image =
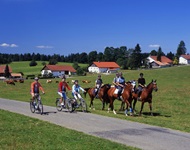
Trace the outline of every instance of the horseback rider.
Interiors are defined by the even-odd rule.
[[[125,79],[122,74],[122,72],[120,72],[119,75],[119,77],[117,81],[118,95],[118,99],[122,99],[120,97],[123,89],[125,85]]]
[[[138,100],[140,100],[140,96],[144,87],[146,87],[146,81],[144,77],[143,78],[143,73],[140,73],[140,77],[138,79],[138,89],[137,87]]]
[[[112,83],[115,85],[115,88],[118,88],[117,81],[118,83],[119,73],[116,73],[116,77],[114,78]]]
[[[103,83],[102,78],[101,80],[101,75],[98,75],[98,77],[96,81],[95,82],[95,97],[97,97],[99,90],[101,87]]]

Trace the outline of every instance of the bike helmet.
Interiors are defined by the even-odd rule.
[[[40,79],[37,77],[34,78],[36,81]]]

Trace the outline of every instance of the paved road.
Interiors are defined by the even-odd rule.
[[[45,114],[43,115],[35,114],[31,113],[29,107],[29,103],[11,100],[3,99],[0,98],[0,109],[8,110],[16,113],[21,114],[46,121],[68,128],[83,132],[90,135],[101,137],[107,139],[130,146],[137,147],[146,150],[190,150],[190,133],[186,133],[182,132],[154,126],[132,122],[126,120],[122,120],[113,118],[96,115],[95,114],[78,112],[74,113],[61,112],[57,112],[55,107],[45,106],[44,107]]]

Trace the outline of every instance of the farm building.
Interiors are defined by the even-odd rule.
[[[181,55],[179,58],[179,64],[190,64],[190,55]]]
[[[0,65],[0,77],[4,77],[5,75],[5,71],[6,65]],[[9,66],[8,66],[10,74],[11,72],[12,74],[12,68]]]
[[[160,68],[169,67],[173,65],[173,64],[172,60],[171,60],[165,56],[161,56],[161,61],[159,61],[157,60],[157,56],[150,56],[146,59],[148,60],[148,64],[152,66],[152,68]]]
[[[47,76],[48,74],[52,74],[53,77],[59,77],[64,75],[68,75],[69,76],[76,73],[76,71],[72,66],[62,65],[46,65],[42,68],[41,72],[42,76]]]
[[[90,72],[97,73],[112,73],[117,72],[120,68],[120,67],[117,63],[113,62],[93,62],[91,66],[88,67],[88,71]]]

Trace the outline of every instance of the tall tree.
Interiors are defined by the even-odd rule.
[[[161,61],[162,51],[161,47],[158,48],[157,57],[157,61]]]
[[[139,68],[141,65],[142,58],[141,57],[141,49],[139,44],[138,43],[133,51],[133,53],[131,55],[129,62],[130,65],[128,65],[132,68],[131,69]]]
[[[10,72],[9,67],[7,64],[5,67],[5,75],[3,75],[7,78],[9,78],[11,76]]]
[[[88,62],[90,64],[92,64],[93,61],[96,61],[97,55],[97,51],[92,51],[89,53]]]
[[[179,58],[182,54],[186,54],[186,49],[184,41],[180,41],[180,44],[178,46],[176,56]]]

